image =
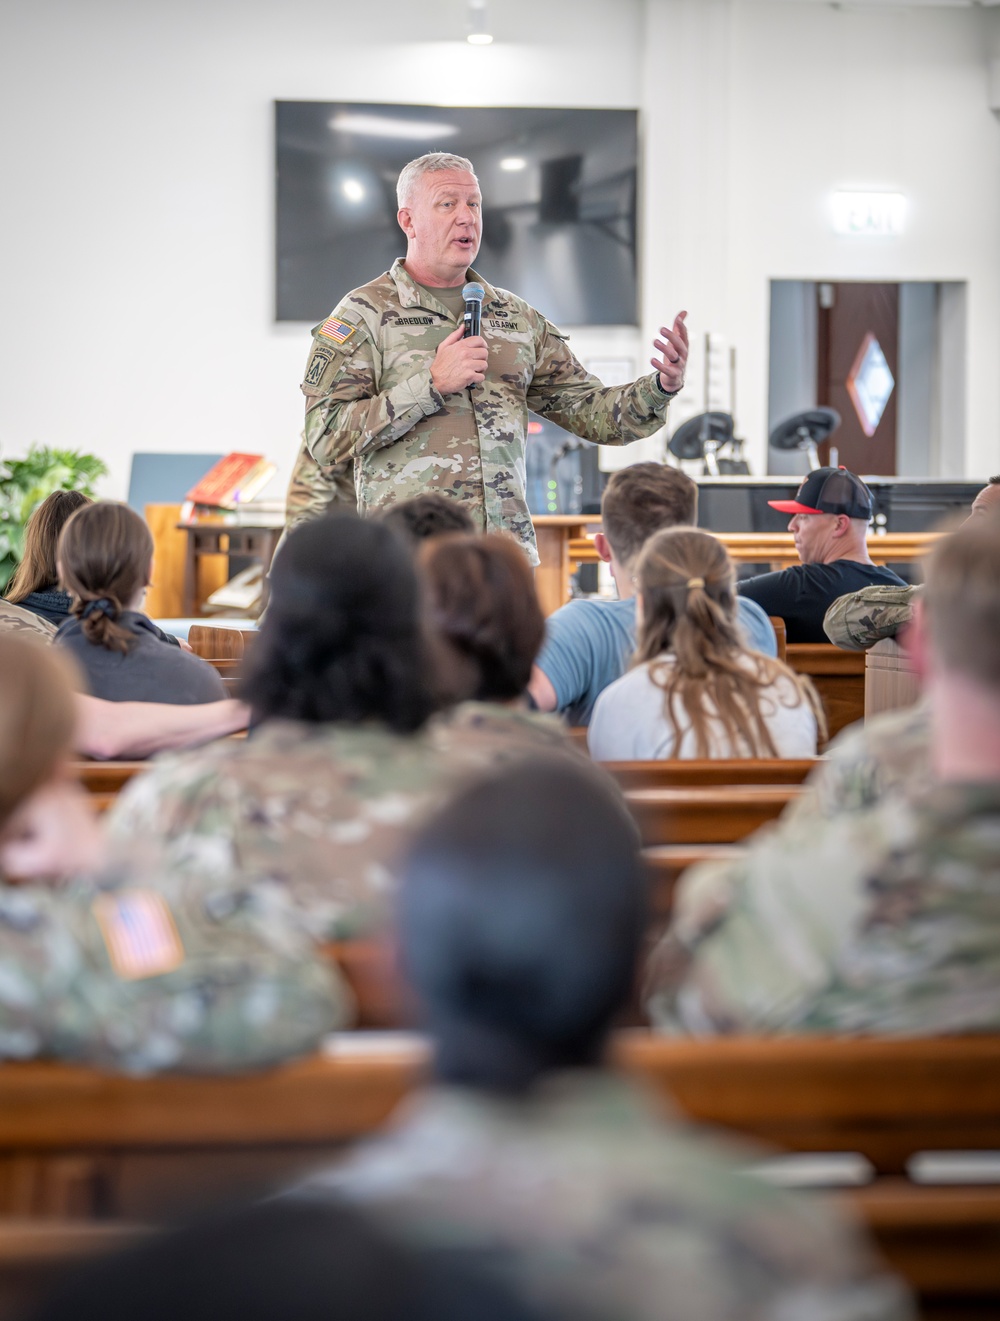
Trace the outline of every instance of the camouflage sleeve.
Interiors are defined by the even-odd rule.
[[[141,880],[57,891],[34,887],[0,888],[0,1058],[52,1057],[138,1073],[171,1070],[222,1072],[269,1065],[311,1050],[348,1017],[349,995],[274,896],[254,893],[251,886],[205,887],[199,878],[152,878],[144,871]]]
[[[306,397],[305,439],[308,450],[323,469],[396,442],[423,418],[437,413],[444,405],[443,397],[434,389],[429,372],[434,353],[414,348],[413,372],[385,391],[378,391],[378,349],[355,309],[341,306],[329,320],[340,318],[339,324],[355,327],[340,343],[324,335],[320,326],[315,333],[301,389]]]
[[[307,448],[304,436],[289,483],[286,499],[286,525],[289,529],[322,516],[334,507],[354,509],[357,503],[353,474],[353,461],[349,459],[325,469],[319,465]]]
[[[596,443],[622,445],[649,435],[664,425],[668,398],[659,389],[653,373],[624,386],[604,387],[597,377],[587,372],[569,348],[564,334],[542,317],[536,332],[536,358],[535,373],[527,394],[528,407],[576,435]]]
[[[921,591],[917,586],[872,586],[838,598],[827,610],[823,623],[824,630],[831,643],[846,649],[863,651],[883,639],[892,637],[912,619],[914,596]]]
[[[824,822],[796,817],[757,835],[745,858],[729,864],[705,864],[686,873],[678,891],[671,928],[650,957],[646,987],[650,1019],[658,1029],[702,1035],[795,1029],[832,980],[838,955],[859,919],[864,904],[867,860],[872,857],[877,814],[869,813],[864,820]]]

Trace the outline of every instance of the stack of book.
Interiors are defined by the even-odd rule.
[[[208,522],[239,526],[279,526],[283,520],[284,504],[279,501],[254,501],[253,497],[264,488],[277,471],[276,467],[262,455],[233,452],[217,462],[187,494],[181,513],[182,522]]]

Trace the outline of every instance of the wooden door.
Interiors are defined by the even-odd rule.
[[[897,474],[896,445],[899,368],[898,285],[891,283],[861,283],[844,282],[817,284],[818,320],[817,403],[835,408],[843,420],[832,441],[839,453],[839,462],[856,473],[892,476]],[[883,360],[891,376],[892,388],[877,419],[881,401],[878,380]],[[829,463],[829,446],[820,446],[821,464]],[[874,381],[877,388],[865,390]]]

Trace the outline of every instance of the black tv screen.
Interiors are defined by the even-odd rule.
[[[397,224],[396,179],[404,163],[428,151],[447,151],[472,159],[483,192],[483,243],[475,268],[492,284],[514,291],[559,325],[637,325],[637,111],[619,110],[441,107],[350,103],[276,102],[277,225],[276,312],[278,321],[321,321],[347,291],[379,275],[405,252],[405,238]]]

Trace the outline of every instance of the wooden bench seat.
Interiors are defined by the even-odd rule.
[[[846,1152],[862,1154],[875,1170],[871,1184],[848,1193],[890,1262],[930,1301],[947,1296],[1000,1303],[1000,1186],[917,1184],[907,1177],[908,1162],[919,1151],[1000,1151],[1000,1036],[908,1040],[797,1038],[685,1041],[636,1032],[618,1034],[612,1052],[619,1066],[640,1077],[685,1114],[791,1152]],[[276,1186],[331,1157],[340,1144],[378,1128],[423,1075],[427,1050],[418,1037],[337,1037],[333,1053],[243,1078],[164,1078],[136,1080],[55,1064],[8,1064],[0,1068],[0,1211],[9,1216],[95,1216],[134,1220],[156,1219],[173,1199],[224,1198],[234,1191]],[[0,1269],[18,1255],[16,1239],[9,1239]],[[24,1232],[24,1252],[40,1250]]]
[[[818,764],[819,758],[784,759],[780,758],[726,759],[679,759],[605,762],[599,763],[624,789],[670,787],[702,787],[736,785],[760,785],[801,784]]]
[[[793,784],[780,785],[742,785],[627,789],[624,796],[629,809],[639,825],[643,846],[736,843],[779,816],[786,806],[803,792],[801,787]]]

